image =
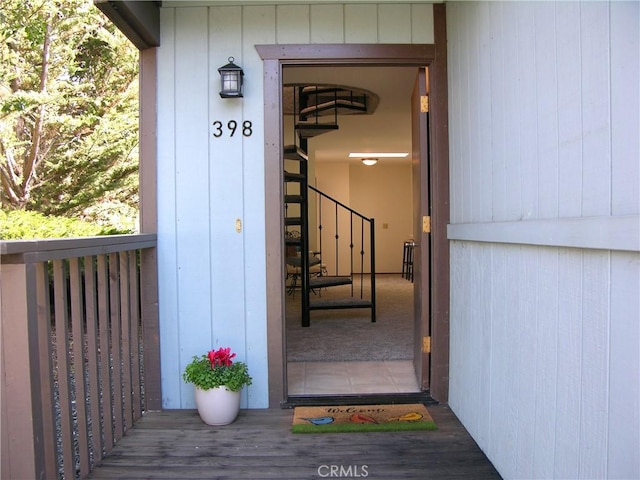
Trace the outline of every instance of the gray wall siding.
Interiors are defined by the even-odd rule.
[[[640,355],[640,226],[639,60],[640,4],[619,2],[455,2],[447,4],[449,69],[451,193],[451,354],[450,405],[505,478],[640,478]]]
[[[181,375],[192,356],[203,354],[212,347],[229,346],[248,364],[254,380],[253,385],[243,391],[242,407],[257,408],[268,407],[268,377],[265,266],[265,205],[263,64],[254,46],[260,44],[327,43],[433,43],[433,7],[427,3],[294,5],[206,6],[201,3],[165,2],[161,12],[161,45],[158,52],[158,235],[163,408],[194,408],[193,388],[182,381]],[[226,63],[230,55],[245,72],[245,99],[222,99],[218,96],[220,79],[217,69]],[[234,136],[213,137],[213,121],[221,121],[225,125],[230,120],[252,122],[252,136],[241,136],[241,126]],[[236,231],[236,220],[240,220],[243,229]]]

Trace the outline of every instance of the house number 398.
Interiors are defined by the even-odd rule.
[[[225,133],[225,129],[229,137],[233,137],[238,129],[240,128],[243,136],[246,137],[250,137],[252,134],[252,122],[247,120],[243,122],[241,126],[234,120],[229,120],[225,126],[222,121],[214,121],[212,125],[213,125],[214,129],[213,136],[217,138],[222,137]]]

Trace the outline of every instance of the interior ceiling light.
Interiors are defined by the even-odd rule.
[[[363,164],[367,166],[371,166],[376,164],[378,160],[376,159],[378,158],[363,158],[362,161]]]
[[[349,153],[349,158],[405,158],[410,154],[401,152],[399,153],[389,153],[375,152],[361,153],[359,152]]]

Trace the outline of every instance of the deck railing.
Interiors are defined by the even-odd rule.
[[[161,409],[157,299],[156,235],[142,234],[69,239],[0,242],[1,384],[2,463],[1,478],[64,479],[83,479],[145,411]]]

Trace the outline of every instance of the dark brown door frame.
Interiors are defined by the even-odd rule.
[[[422,292],[431,292],[430,278],[431,274],[430,264],[431,244],[430,233],[424,232],[423,217],[431,215],[429,146],[428,113],[423,112],[421,99],[428,95],[426,76],[426,68],[420,68],[417,73],[411,97],[412,156],[413,208],[414,214],[413,237],[415,242],[413,255],[414,345],[413,362],[417,380],[421,390],[428,390],[430,378],[430,353],[425,347],[424,338],[430,336],[431,322],[430,296]]]
[[[412,44],[314,44],[292,45],[257,45],[256,49],[263,60],[264,74],[265,166],[265,218],[267,321],[269,403],[271,408],[279,407],[287,398],[286,384],[284,377],[286,370],[284,335],[284,281],[283,240],[284,222],[281,202],[283,197],[282,140],[282,115],[281,111],[282,67],[288,65],[368,65],[429,66],[431,137],[432,248],[431,335],[431,377],[430,392],[432,397],[443,403],[448,402],[449,360],[449,248],[446,231],[449,220],[449,183],[446,36],[445,4],[434,4],[434,24],[435,44],[424,45]]]

